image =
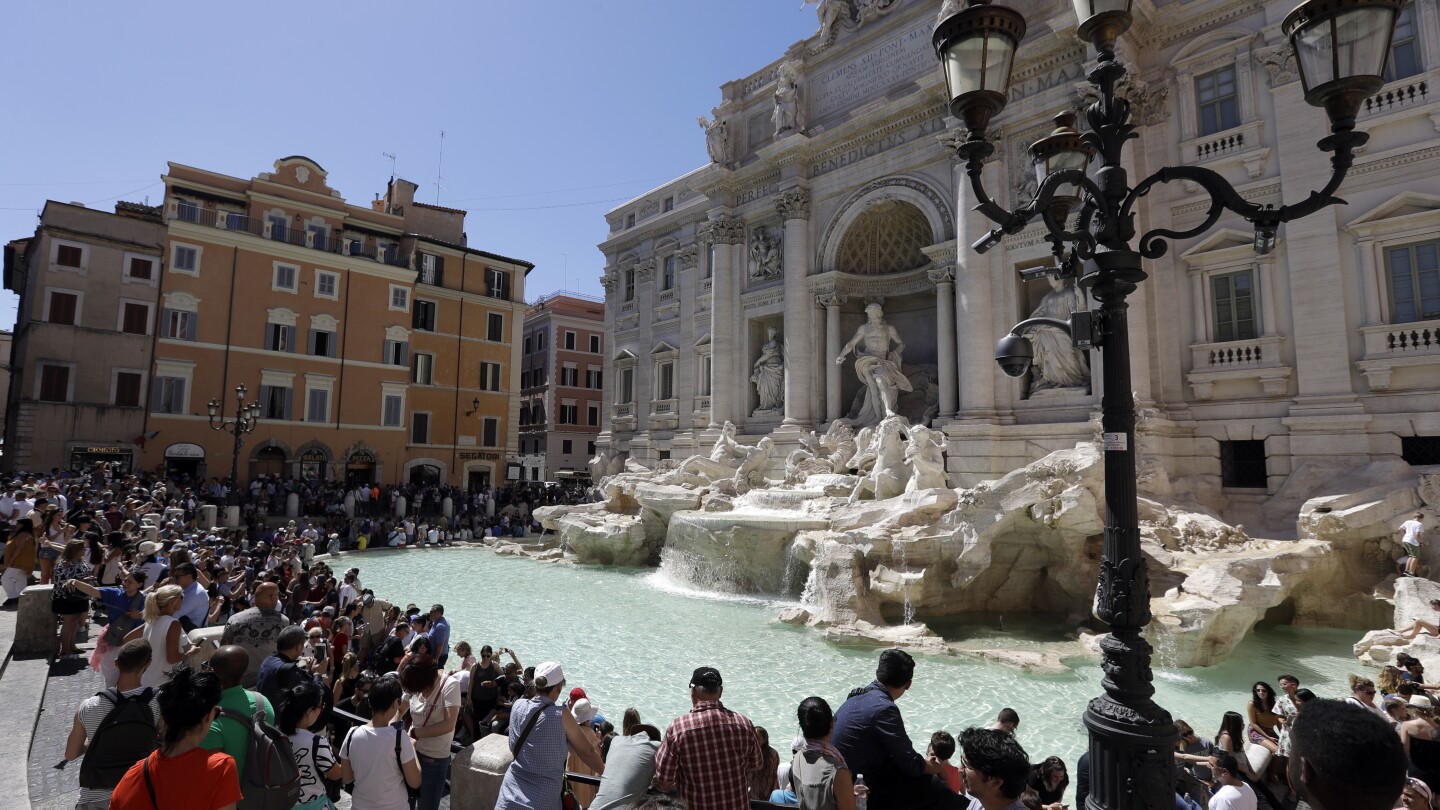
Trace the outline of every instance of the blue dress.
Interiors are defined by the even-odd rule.
[[[513,748],[534,712],[539,711],[541,715],[504,776],[495,810],[561,810],[561,788],[568,752],[568,744],[560,716],[564,710],[548,698],[542,696],[532,699],[516,701],[512,707],[509,726],[509,743]]]

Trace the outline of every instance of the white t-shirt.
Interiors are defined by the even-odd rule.
[[[322,735],[318,736],[305,729],[297,729],[296,733],[290,737],[301,784],[300,804],[316,800],[327,792],[325,786],[319,775],[330,770],[337,762],[328,740]]]
[[[1404,522],[1401,527],[1403,534],[1402,543],[1409,545],[1418,545],[1420,541],[1419,539],[1423,530],[1423,523],[1413,518]]]
[[[357,810],[409,810],[409,802],[402,772],[396,762],[395,748],[396,736],[399,732],[393,725],[380,728],[367,724],[354,728],[342,745],[340,756],[349,761],[355,778],[352,805]],[[416,752],[408,734],[400,734],[400,759],[401,763],[415,760]]]
[[[359,596],[359,592],[353,584],[346,583],[341,585],[338,595],[339,609],[342,613],[348,606],[353,601]]]
[[[438,684],[438,696],[434,687],[429,694],[410,695],[409,706],[413,727],[417,728],[436,725],[444,723],[448,707],[460,707],[460,681],[453,676],[443,675],[444,685]],[[452,725],[451,733],[417,739],[416,744],[419,753],[432,758],[441,758],[449,755],[454,734]],[[435,695],[433,711],[428,699]]]
[[[1210,799],[1208,804],[1209,810],[1257,810],[1257,798],[1252,788],[1242,783],[1238,786],[1230,785],[1222,786]]]

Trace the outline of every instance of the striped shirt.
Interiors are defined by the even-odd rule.
[[[92,741],[102,722],[115,706],[105,697],[97,694],[85,699],[77,710],[77,717],[84,729],[87,742]],[[109,789],[98,789],[81,787],[77,803],[82,804],[89,802],[108,802],[113,792]],[[152,695],[151,708],[158,728],[160,717],[158,699]],[[140,694],[146,687],[142,687],[121,692],[122,696],[128,698]]]

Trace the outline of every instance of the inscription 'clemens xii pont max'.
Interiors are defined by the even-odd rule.
[[[935,69],[935,56],[930,44],[931,23],[927,22],[892,39],[883,42],[854,58],[821,73],[809,81],[812,99],[811,120],[818,120],[832,113],[849,108],[902,82]]]

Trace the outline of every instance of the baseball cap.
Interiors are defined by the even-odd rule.
[[[587,694],[583,688],[578,686],[571,689],[569,695],[569,700],[573,703],[581,699],[587,698]]]
[[[723,684],[721,676],[718,670],[712,667],[705,666],[695,669],[690,680],[690,687],[698,687],[710,692],[719,689]]]
[[[563,682],[565,678],[561,665],[557,662],[543,662],[535,668],[534,675],[535,684],[538,689],[549,689]]]

